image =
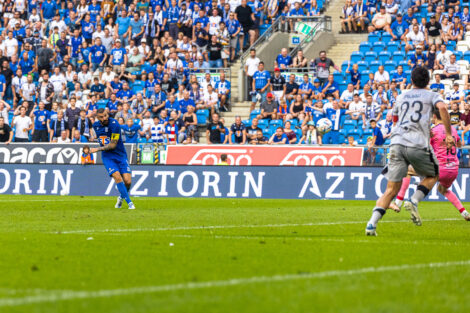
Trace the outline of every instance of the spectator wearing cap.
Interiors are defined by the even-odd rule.
[[[450,57],[450,61],[444,65],[444,71],[441,75],[441,79],[449,79],[458,80],[459,78],[460,72],[460,68],[458,64],[456,62],[456,57],[453,53]]]
[[[412,26],[412,31],[407,34],[405,38],[406,45],[405,48],[406,52],[416,49],[417,46],[423,46],[425,41],[425,37],[423,32],[420,31],[419,26],[420,25],[416,24]]]
[[[285,70],[292,66],[292,58],[288,53],[288,52],[287,48],[282,48],[281,52],[276,58],[275,63],[274,61],[274,66],[284,71]]]
[[[369,25],[368,29],[369,33],[371,32],[378,31],[382,30],[392,34],[391,27],[390,29],[392,18],[390,14],[386,13],[386,10],[384,6],[381,6],[379,12],[375,14],[372,20],[371,25]]]
[[[430,21],[426,23],[427,40],[428,44],[432,44],[441,45],[442,43],[442,28],[441,24],[437,21],[436,22],[436,18],[435,14],[431,14]],[[468,9],[467,7],[467,11],[468,13]]]
[[[404,21],[401,13],[396,14],[396,19],[391,25],[391,27],[392,33],[391,33],[393,40],[397,41],[405,41],[406,35],[408,34],[409,30],[409,24],[405,21]]]
[[[277,112],[279,104],[279,103],[276,99],[275,101],[273,94],[269,91],[266,96],[266,100],[264,100],[261,104],[261,110],[260,115],[256,118],[261,119],[265,119],[276,120],[277,118]]]
[[[275,98],[278,102],[285,97],[286,91],[286,83],[285,79],[281,74],[281,73],[280,69],[276,67],[274,70],[274,74],[270,79],[270,84],[272,92]]]
[[[409,57],[408,63],[413,70],[416,66],[421,66],[427,68],[428,68],[428,61],[427,57],[423,52],[423,46],[419,45],[415,47],[417,48],[416,49],[415,53],[410,56]]]
[[[268,89],[270,85],[270,73],[264,69],[264,62],[260,62],[258,66],[258,71],[255,72],[253,76],[252,91],[253,89],[252,96],[252,102],[250,112],[254,110],[259,97],[261,102],[265,100]]]

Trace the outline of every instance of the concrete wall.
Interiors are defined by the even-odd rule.
[[[302,50],[304,50],[304,54],[308,59],[312,59],[318,57],[319,52],[323,50],[328,51],[330,47],[334,45],[335,43],[335,36],[330,32],[322,32],[310,43]]]
[[[269,40],[265,43],[257,50],[257,54],[260,59],[264,61],[265,65],[265,69],[269,71],[274,71],[274,62],[276,58],[280,52],[282,48],[288,47],[289,45],[290,34],[288,33],[276,32],[278,33],[273,34]]]

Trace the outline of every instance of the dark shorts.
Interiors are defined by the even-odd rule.
[[[35,142],[49,142],[48,134],[47,130],[36,130],[38,129],[34,130],[34,133],[32,137],[32,141]]]

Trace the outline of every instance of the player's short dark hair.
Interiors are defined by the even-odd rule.
[[[430,78],[429,73],[427,69],[421,66],[417,66],[412,72],[411,74],[411,78],[413,85],[414,85],[418,88],[424,88],[429,84]]]
[[[99,108],[97,111],[98,114],[101,114],[105,112],[105,108]]]
[[[227,160],[227,154],[221,154],[221,158],[220,156],[222,162],[226,162]]]

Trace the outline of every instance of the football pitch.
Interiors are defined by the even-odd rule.
[[[297,200],[177,199],[135,198],[136,210],[114,209],[115,197],[66,197],[0,196],[0,312],[140,312],[375,312],[470,312],[470,226],[448,202],[423,202],[420,209],[424,226],[418,227],[412,224],[406,211],[397,214],[389,211],[378,228],[379,238],[364,237],[364,229],[374,203],[369,201]]]

